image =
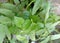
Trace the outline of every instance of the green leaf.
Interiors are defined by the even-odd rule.
[[[3,31],[4,27],[3,29],[3,25],[2,27],[0,23],[0,43],[2,43],[5,37],[5,33]]]
[[[14,0],[14,3],[17,5],[20,3],[19,0]]]
[[[50,37],[46,37],[48,38],[44,38],[46,39],[39,43],[48,43],[48,42],[50,39]]]
[[[8,28],[5,29],[5,35],[9,38],[7,39],[11,40],[11,34]]]
[[[55,30],[55,26],[59,24],[60,22],[60,21],[58,21],[54,23],[50,23],[47,25],[45,26],[49,26],[47,28],[50,33],[54,31]]]
[[[5,34],[4,34],[0,32],[0,43],[2,43],[5,37]]]
[[[29,35],[31,40],[35,41],[35,31],[32,31]]]
[[[38,15],[34,15],[30,18],[32,18],[33,22],[40,22],[40,17],[39,19]]]
[[[53,24],[51,23],[46,23],[46,25],[45,25],[49,32],[50,33],[54,31],[55,29],[55,27],[50,26]]]
[[[33,31],[35,31],[39,28],[38,27],[36,23],[31,23],[31,24],[28,29],[25,30],[25,32],[30,33]]]
[[[46,5],[47,1],[45,0],[35,0],[34,6],[32,10],[32,15],[34,15],[37,11],[37,10],[41,8],[42,9],[44,9]]]
[[[12,12],[16,11],[16,6],[10,3],[2,3],[0,7],[3,8],[8,9],[14,11]]]
[[[21,28],[25,30],[26,28],[27,30],[30,25],[31,25],[31,21],[28,19],[26,20],[25,21],[22,26],[23,27]]]
[[[6,24],[11,24],[11,20],[7,17],[3,16],[0,16],[0,23],[3,24],[8,25]]]
[[[41,30],[42,29],[44,28],[44,24],[39,22],[37,24]]]
[[[60,34],[55,34],[57,35],[51,35],[51,40],[55,40],[60,39]]]
[[[0,43],[2,43],[6,35],[7,35],[7,36],[10,41],[11,38],[10,33],[7,27],[7,26],[0,24]]]
[[[41,5],[41,0],[36,0],[36,1],[33,8],[32,13],[33,16],[40,7]]]
[[[50,26],[53,27],[54,27],[60,23],[60,21],[58,21],[54,23]]]
[[[14,16],[14,14],[11,10],[5,9],[0,8],[0,13],[6,16],[10,17]]]
[[[16,35],[17,40],[21,41],[23,43],[28,43],[27,36],[28,38],[28,36]]]
[[[20,29],[16,26],[13,26],[9,27],[9,29],[10,33],[15,34],[20,34]]]
[[[47,7],[46,11],[45,22],[46,22],[49,16],[50,11],[49,13],[50,9],[50,3],[47,3]]]
[[[47,37],[46,39],[41,42],[42,43],[46,43],[50,40],[55,40],[60,39],[60,34],[55,34],[57,35],[52,35]]]
[[[9,41],[11,42],[9,43],[17,43],[15,41],[17,40],[13,39]]]
[[[16,26],[21,28],[22,24],[24,23],[24,19],[20,17],[14,17],[14,22]]]

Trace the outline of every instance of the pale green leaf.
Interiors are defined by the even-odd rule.
[[[20,35],[16,35],[17,40],[18,40],[22,41],[22,43],[28,43],[27,37],[29,36],[25,35],[25,36]]]
[[[10,34],[8,30],[7,26],[0,24],[0,43],[2,43],[6,35],[7,35],[8,39],[10,40],[11,39]]]
[[[11,42],[9,43],[17,43],[15,41],[17,40],[13,39],[9,41]]]
[[[35,31],[33,31],[28,35],[30,35],[30,39],[34,41],[35,41]]]
[[[1,12],[0,16],[2,14],[6,16],[10,17],[14,16],[14,14],[11,10],[5,9],[0,8],[0,14]]]
[[[2,43],[5,37],[5,33],[3,31],[4,27],[3,29],[3,25],[2,27],[0,23],[0,43]]]
[[[46,39],[39,43],[48,43],[49,39],[50,41],[50,37],[49,35]]]
[[[0,23],[3,24],[8,25],[6,24],[11,24],[11,20],[7,17],[3,16],[0,16]]]
[[[49,32],[50,33],[54,31],[55,31],[55,26],[59,24],[60,22],[60,21],[58,21],[54,23],[48,23],[45,25],[47,29]]]
[[[33,16],[40,7],[41,5],[41,0],[36,0],[36,1],[33,8],[32,13]]]
[[[0,43],[2,43],[5,37],[5,34],[0,32]]]
[[[40,22],[37,23],[40,28],[40,29],[44,28],[44,24],[42,23],[38,23]]]
[[[54,23],[49,25],[51,26],[48,28],[48,30],[50,33],[54,31],[55,31],[55,26],[59,24],[60,22],[60,21],[58,21]],[[48,26],[48,25],[47,24],[47,26]]]
[[[16,6],[10,3],[2,3],[0,7],[3,8],[8,9],[14,11],[12,12],[16,11]]]
[[[50,9],[50,3],[47,3],[47,6],[45,18],[45,23],[49,17],[50,11],[49,13]]]
[[[5,29],[5,35],[9,38],[7,39],[11,40],[11,34],[8,28]]]
[[[53,27],[54,27],[60,23],[60,21],[58,21],[54,23],[50,26]]]
[[[55,40],[60,39],[60,34],[55,34],[57,35],[51,35],[51,40]]]

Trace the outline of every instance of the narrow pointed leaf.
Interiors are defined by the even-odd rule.
[[[10,34],[8,30],[7,26],[6,26],[2,24],[0,24],[0,43],[2,43],[6,35],[7,35],[8,39],[10,40],[11,39]]]
[[[39,43],[48,43],[49,39],[50,41],[50,37],[49,35],[46,39]]]
[[[50,11],[49,13],[50,9],[50,3],[47,3],[47,10],[46,8],[47,12],[46,10],[45,22],[46,22],[49,17]]]
[[[41,0],[36,0],[36,1],[33,8],[32,13],[33,16],[40,7],[41,5]]]
[[[51,38],[51,40],[55,40],[60,39],[60,34],[55,34],[57,35],[52,35]]]

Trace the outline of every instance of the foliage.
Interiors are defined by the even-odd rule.
[[[52,32],[55,31],[56,27],[55,29],[55,26],[60,23],[59,18],[55,13],[51,12],[51,6],[53,5],[49,4],[51,3],[46,0],[19,0],[21,1],[17,0],[11,0],[13,1],[9,0],[11,1],[7,0],[9,1],[6,3],[0,3],[0,43],[4,43],[2,42],[8,43],[10,42],[11,43],[27,43],[35,41],[33,42],[35,43],[37,41],[40,43],[48,43],[48,41],[53,40],[59,39],[60,38],[60,34],[55,35],[51,35]],[[7,38],[9,41],[9,42],[6,40],[6,42],[4,40],[6,36]],[[33,41],[28,41],[31,39]]]

